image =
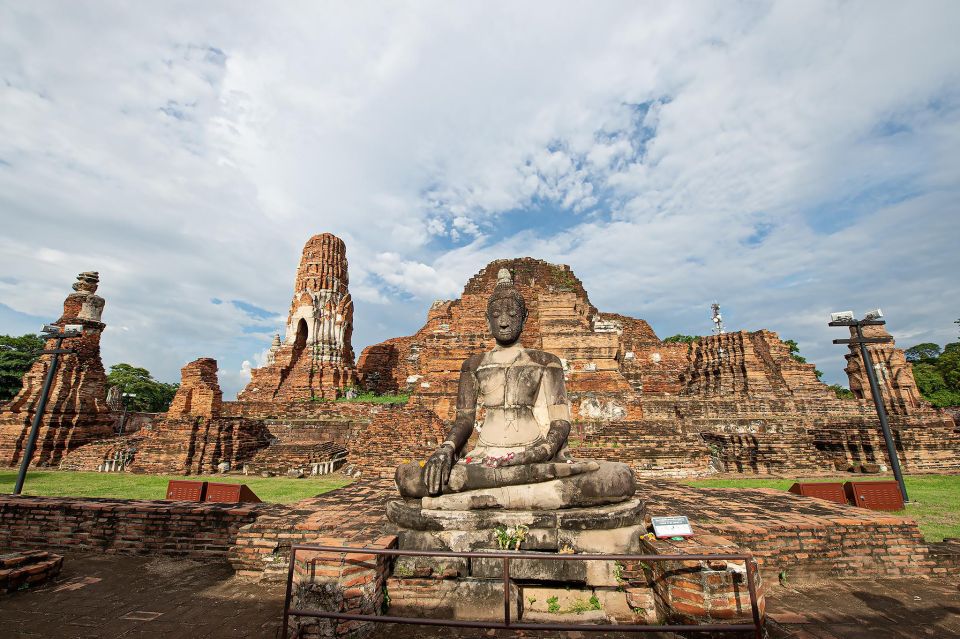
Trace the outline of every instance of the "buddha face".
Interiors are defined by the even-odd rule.
[[[487,318],[491,334],[500,346],[508,346],[515,343],[519,339],[526,318],[525,311],[515,299],[507,298],[501,298],[493,301],[488,307]]]

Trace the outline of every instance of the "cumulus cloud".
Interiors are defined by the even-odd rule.
[[[109,328],[103,340],[106,364],[128,360],[174,382],[183,363],[202,355],[217,357],[227,396],[242,387],[245,373],[283,324],[300,250],[309,235],[330,230],[348,243],[357,347],[418,329],[431,299],[456,296],[468,277],[492,259],[528,255],[571,264],[601,309],[644,316],[662,334],[709,331],[709,302],[719,299],[732,328],[769,328],[796,340],[832,381],[841,381],[842,360],[822,319],[829,310],[883,306],[900,341],[946,341],[956,337],[957,201],[960,166],[960,11],[954,3],[833,2],[717,4],[713,3],[552,3],[284,4],[236,11],[232,3],[97,4],[37,2],[0,6],[0,216],[1,321],[55,316],[75,272],[100,270]],[[262,310],[258,316],[236,305],[210,300],[237,300]]]

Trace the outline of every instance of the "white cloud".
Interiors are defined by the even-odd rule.
[[[944,341],[955,336],[957,250],[957,188],[960,169],[960,12],[955,3],[599,3],[550,3],[280,5],[236,11],[232,4],[8,4],[0,9],[0,207],[4,230],[0,248],[3,304],[25,314],[54,317],[76,272],[99,269],[106,306],[105,360],[144,364],[162,379],[175,380],[183,363],[202,355],[216,356],[228,396],[242,385],[241,363],[266,346],[283,318],[255,321],[230,304],[210,304],[211,298],[247,301],[277,314],[286,312],[300,248],[313,233],[332,231],[347,241],[358,346],[417,329],[432,298],[456,296],[468,278],[491,259],[528,255],[570,263],[600,308],[643,315],[662,333],[709,329],[709,302],[718,297],[737,328],[768,327],[795,339],[835,380],[841,363],[820,316],[835,305],[882,305],[901,339]],[[543,207],[564,213],[524,224],[525,213]]]

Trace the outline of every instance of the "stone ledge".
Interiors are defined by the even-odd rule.
[[[498,510],[446,511],[421,509],[417,500],[408,501],[394,500],[387,503],[387,516],[390,521],[404,528],[425,531],[455,530],[460,531],[490,530],[500,525],[511,527],[524,524],[532,529],[603,530],[628,527],[642,523],[646,510],[645,502],[638,499],[632,499],[621,503],[603,506],[544,511]]]

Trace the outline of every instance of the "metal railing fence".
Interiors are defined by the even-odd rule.
[[[752,631],[755,639],[762,639],[764,620],[759,608],[756,586],[756,568],[751,554],[683,554],[661,555],[637,554],[555,554],[503,551],[477,552],[429,551],[294,544],[290,552],[283,617],[283,639],[288,639],[290,617],[308,617],[340,620],[471,628],[498,629],[609,632],[677,632]],[[510,562],[519,559],[531,559],[557,561],[599,560],[630,562],[703,561],[744,561],[753,623],[652,625],[648,624],[581,624],[559,623],[527,623],[511,621],[510,608]],[[404,556],[503,559],[504,617],[503,622],[437,619],[384,615],[373,615],[294,609],[290,609],[294,570],[298,551],[385,556]]]

